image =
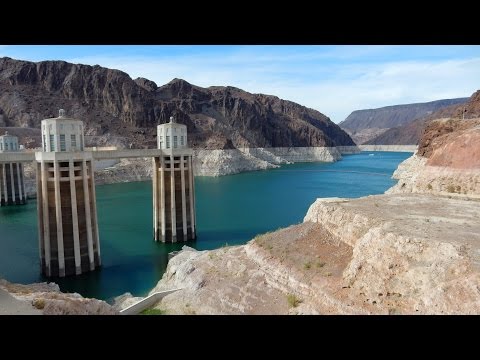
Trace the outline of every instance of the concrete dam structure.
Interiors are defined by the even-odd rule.
[[[77,275],[94,270],[101,265],[95,191],[91,152],[84,152],[83,127],[84,122],[66,117],[61,110],[59,117],[41,121],[42,139],[42,151],[35,154],[37,165],[37,204],[40,253],[42,273],[47,276],[61,276]]]
[[[195,205],[193,172],[192,149],[187,148],[187,132],[186,125],[175,123],[172,116],[169,123],[157,126],[157,148],[162,150],[162,155],[153,159],[154,170],[153,175],[153,187],[154,227],[155,241],[170,242],[192,240],[196,238],[195,225]]]
[[[84,147],[84,129],[83,122],[66,116],[65,111],[61,109],[57,118],[46,119],[41,121],[42,151],[34,152],[19,152],[18,138],[5,135],[1,137],[0,164],[1,205],[26,203],[26,196],[23,180],[23,162],[36,162],[39,256],[42,274],[48,277],[62,277],[80,274],[94,270],[101,266],[101,258],[94,178],[95,160],[151,157],[154,168],[153,177],[153,212],[154,226],[153,237],[155,241],[170,242],[193,240],[196,236],[194,181],[192,167],[192,150],[187,145],[187,130],[185,125],[177,124],[172,117],[169,123],[158,126],[158,149],[132,149],[93,151],[87,151]]]
[[[0,206],[26,204],[27,199],[27,195],[25,190],[23,164],[20,162],[10,161],[12,162],[0,163]],[[17,136],[9,135],[7,131],[4,135],[0,136],[0,156],[5,153],[12,152],[17,152],[20,150]]]

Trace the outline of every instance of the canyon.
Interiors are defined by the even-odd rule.
[[[150,293],[180,288],[160,301],[153,307],[165,314],[470,314],[480,314],[480,90],[464,104],[453,104],[406,125],[411,127],[409,134],[397,129],[399,136],[418,136],[418,148],[412,156],[399,165],[393,176],[399,182],[383,194],[357,198],[315,198],[301,222],[269,233],[259,234],[244,245],[200,251],[185,247],[169,261],[166,271]],[[200,88],[178,78],[161,87],[146,79],[132,80],[125,74],[116,70],[57,62],[28,63],[5,58],[0,60],[0,127],[19,130],[24,145],[35,147],[39,142],[32,130],[49,109],[69,105],[73,116],[86,119],[90,145],[135,146],[155,146],[155,125],[173,115],[193,129],[192,141],[196,158],[195,171],[197,175],[217,176],[245,171],[271,168],[294,161],[336,161],[345,153],[358,151],[351,138],[321,113],[268,95],[250,94],[232,87]],[[14,314],[19,307],[30,313],[47,314],[118,314],[119,310],[141,299],[126,294],[118,298],[114,306],[96,299],[88,299],[76,294],[63,294],[54,283],[22,285],[0,280],[0,294],[12,305]],[[121,161],[96,172],[97,183],[143,180],[150,177],[151,164],[145,159]],[[49,101],[34,97],[41,91],[49,91]],[[26,178],[33,179],[33,169],[26,168]],[[368,151],[378,150],[378,144],[370,144]],[[18,94],[30,94],[30,101]],[[388,136],[390,129],[378,136]]]
[[[163,299],[153,307],[163,314],[453,314],[478,314],[480,310],[479,270],[480,222],[480,190],[478,186],[480,138],[480,119],[437,119],[429,124],[416,153],[401,164],[395,173],[398,183],[384,194],[355,199],[339,198],[320,198],[315,200],[306,213],[303,222],[265,234],[259,234],[245,245],[224,247],[214,250],[199,251],[186,247],[169,261],[166,273],[151,292],[181,288]],[[119,298],[113,307],[98,309],[100,305],[90,305],[95,311],[116,312],[142,299],[126,294]],[[447,176],[436,183],[431,181],[440,174]],[[27,302],[37,304],[32,297],[26,296]],[[69,313],[74,310],[56,310],[57,313]],[[77,300],[77,294],[64,294]]]
[[[174,288],[183,289],[165,297],[156,307],[169,314],[478,314],[480,310],[480,270],[479,266],[480,228],[480,119],[465,120],[448,118],[430,121],[423,135],[417,152],[400,165],[394,175],[399,182],[384,194],[355,199],[337,198],[319,198],[311,205],[302,223],[257,236],[245,245],[206,251],[184,250],[171,260],[164,275],[152,292]]]

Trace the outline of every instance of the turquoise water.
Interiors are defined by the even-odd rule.
[[[215,178],[196,177],[197,241],[186,243],[198,249],[213,249],[224,245],[243,244],[258,234],[301,222],[311,204],[319,197],[348,197],[352,198],[382,193],[396,182],[390,178],[399,163],[409,157],[412,153],[367,152],[353,155],[345,155],[341,161],[334,163],[302,163],[283,166],[279,169],[251,172]],[[63,291],[77,292],[85,296],[109,300],[127,291],[139,296],[145,295],[160,279],[166,267],[168,252],[179,249],[185,244],[169,244],[155,243],[152,239],[152,191],[150,182],[141,182],[96,186],[97,201],[101,248],[102,267],[99,271],[68,279],[55,279]],[[30,201],[26,206],[0,207],[0,277],[13,282],[28,283],[47,280],[39,275],[36,201]]]

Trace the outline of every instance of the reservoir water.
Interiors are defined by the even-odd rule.
[[[196,177],[197,240],[185,244],[200,250],[217,248],[225,245],[244,244],[258,234],[301,222],[311,204],[319,197],[344,197],[353,198],[382,193],[396,183],[391,176],[399,163],[409,157],[412,153],[380,152],[365,152],[354,155],[344,155],[342,160],[335,163],[300,163],[283,166],[277,169],[251,172],[214,178],[208,177]],[[116,296],[129,292],[137,296],[143,296],[155,286],[166,268],[168,252],[180,249],[185,243],[171,244],[155,243],[152,237],[152,195],[151,182],[140,182],[97,186],[96,188],[102,262],[102,268],[98,271],[71,278],[53,279],[64,292],[77,292],[87,297],[95,297],[109,301]],[[39,274],[36,202],[31,199],[26,206],[13,206],[0,208],[0,277],[12,282],[27,283],[48,281]]]

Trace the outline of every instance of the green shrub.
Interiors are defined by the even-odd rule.
[[[45,305],[45,300],[43,299],[38,299],[38,298],[33,300],[32,305],[36,308],[41,310],[44,309]]]
[[[290,308],[292,307],[296,307],[303,301],[296,296],[297,295],[292,294],[288,294],[287,297],[287,301]]]
[[[153,308],[151,309],[146,309],[141,312],[140,315],[164,315],[166,314],[166,310],[159,309]]]

